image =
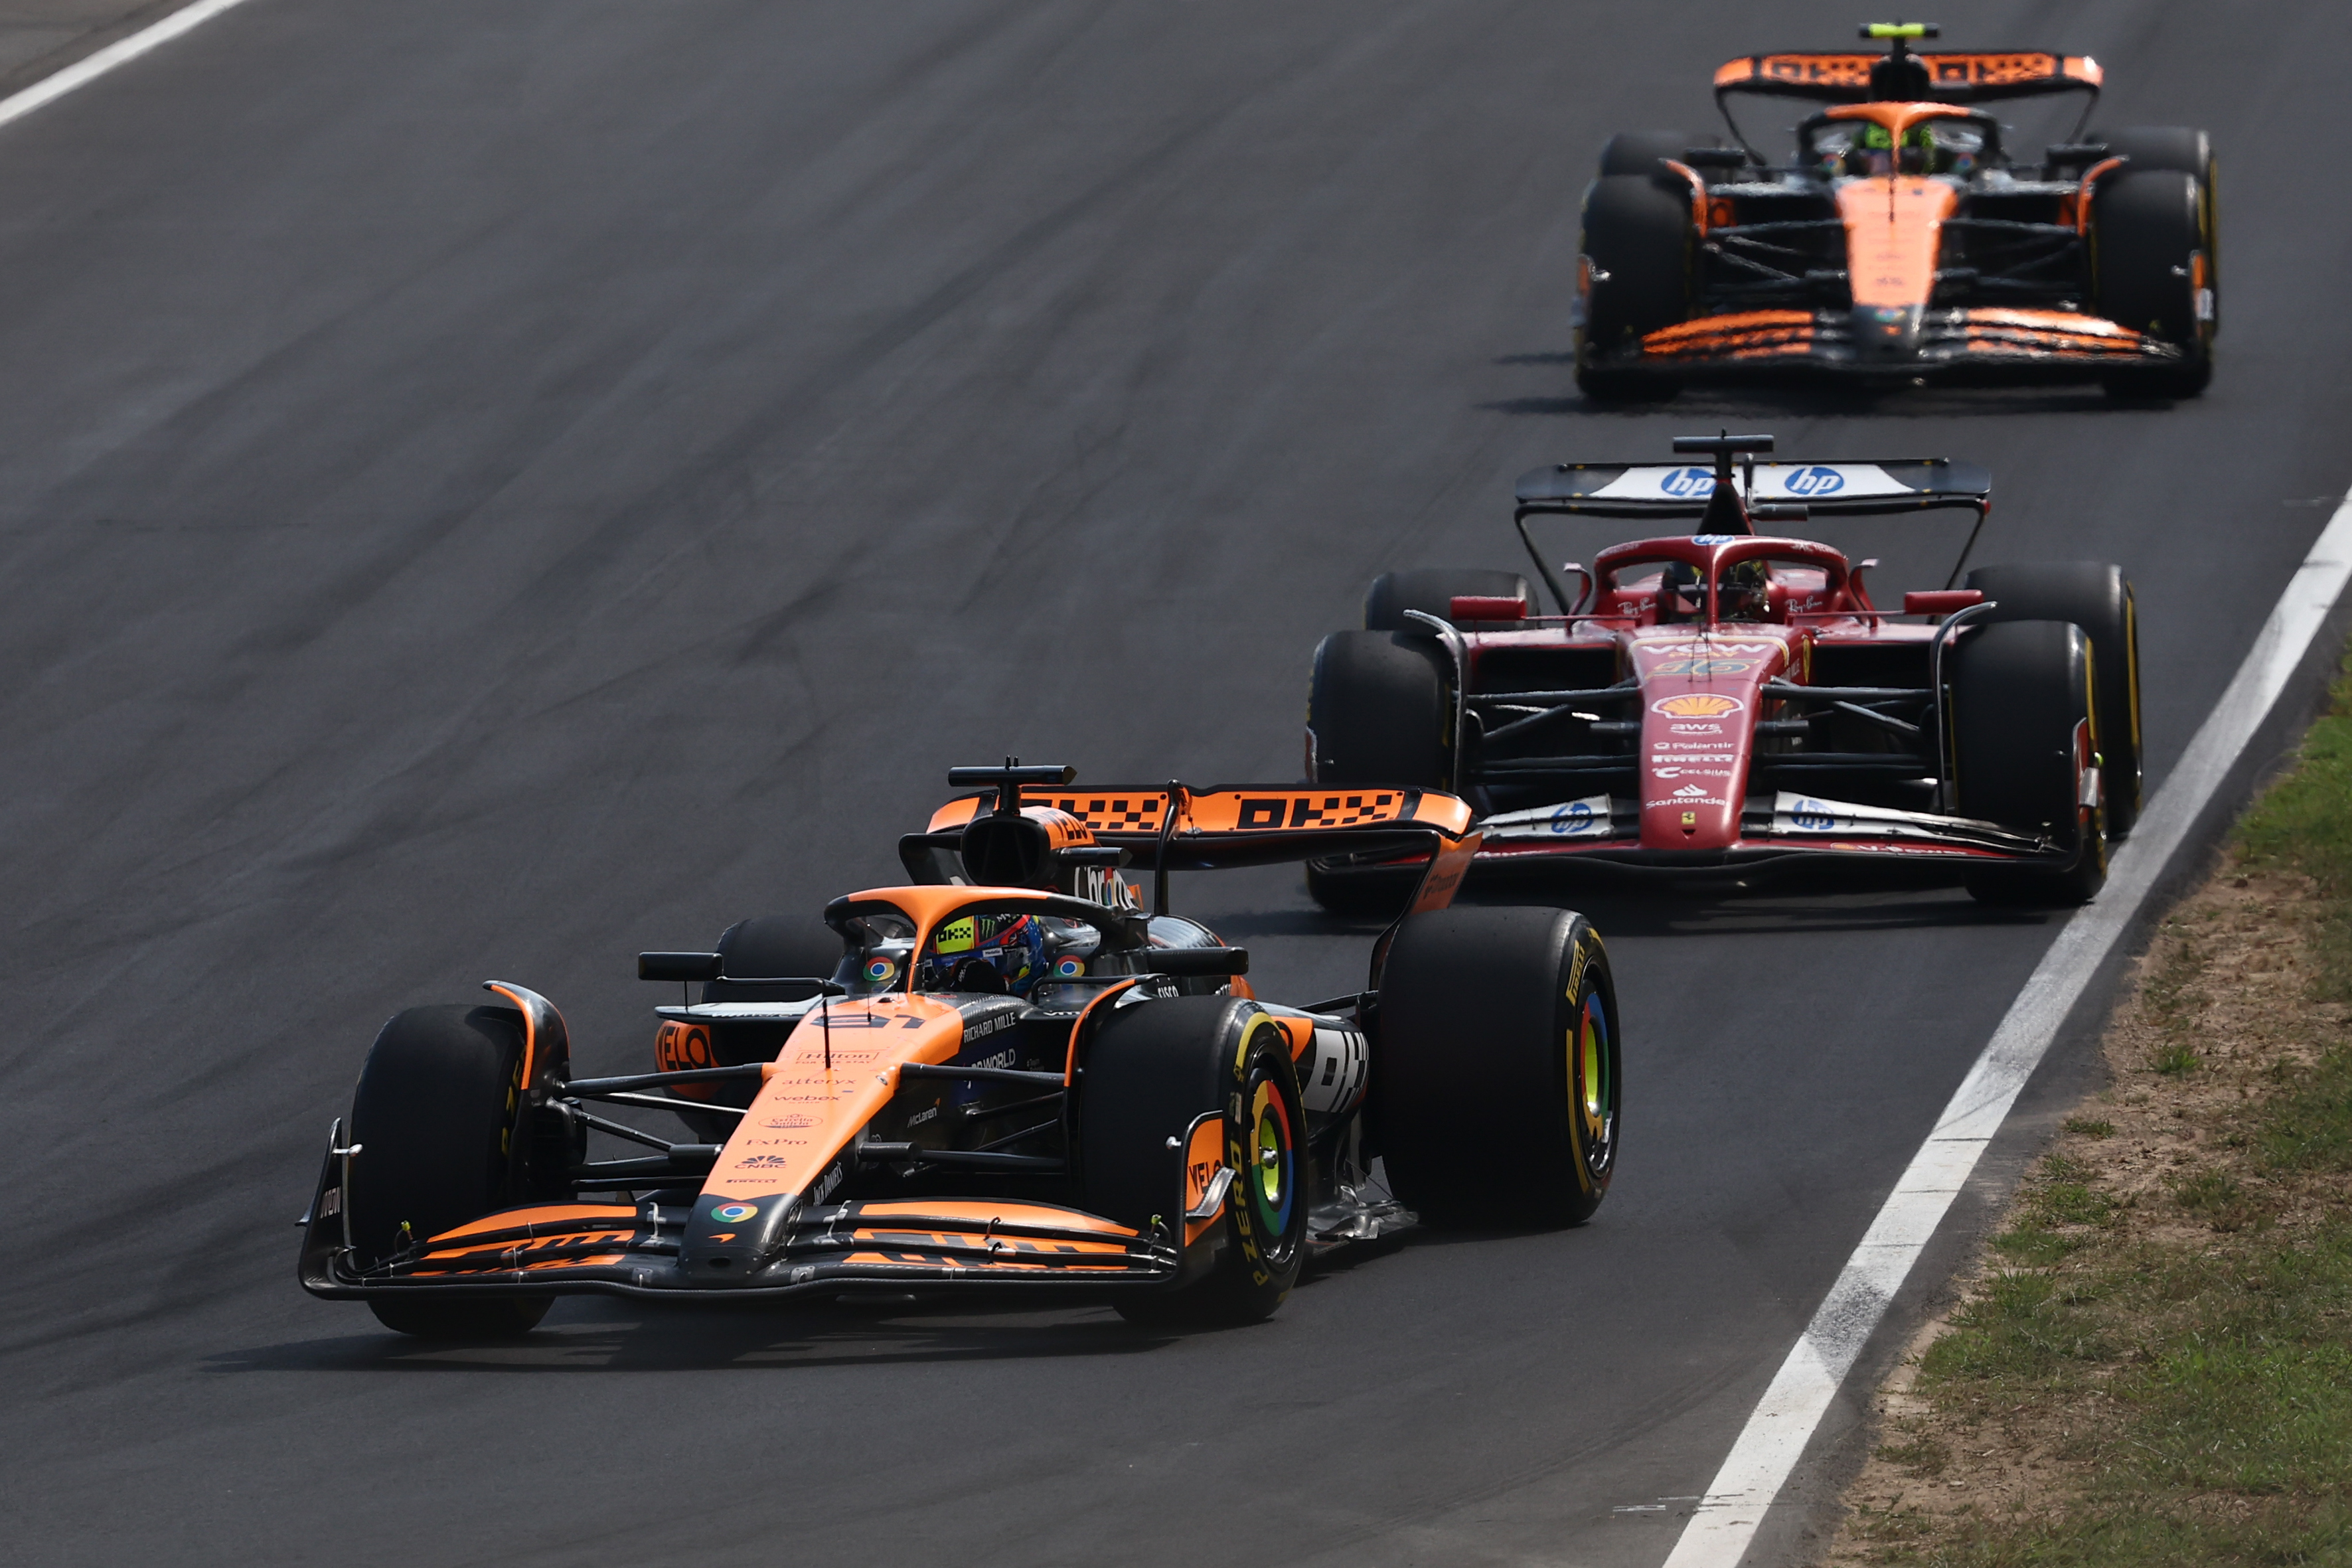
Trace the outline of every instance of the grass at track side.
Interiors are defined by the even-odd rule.
[[[2078,1111],[2028,1180],[1961,1301],[1883,1394],[1882,1443],[1847,1498],[1852,1510],[1830,1561],[1976,1568],[2352,1563],[2352,675],[2286,774],[2238,826],[2224,867],[2166,921],[2105,1042],[2114,1086]]]

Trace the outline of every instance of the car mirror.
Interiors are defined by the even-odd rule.
[[[638,972],[640,980],[684,984],[712,981],[720,978],[723,962],[721,955],[714,952],[648,952],[638,954]]]
[[[1946,616],[1984,602],[1984,595],[1979,590],[1909,591],[1904,595],[1902,613],[1906,615]]]
[[[1466,621],[1517,621],[1526,618],[1528,606],[1523,599],[1513,596],[1455,595],[1449,602],[1448,619],[1456,623]]]
[[[1150,972],[1178,978],[1226,977],[1247,973],[1250,957],[1245,948],[1198,948],[1149,949],[1138,956]]]

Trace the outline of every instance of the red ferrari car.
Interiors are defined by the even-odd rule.
[[[1436,570],[1387,574],[1371,586],[1364,627],[1326,637],[1315,655],[1307,732],[1307,775],[1321,785],[1397,784],[1448,790],[1473,803],[1482,837],[1472,876],[1508,868],[1594,868],[1748,879],[1805,861],[1904,862],[1948,873],[1986,901],[2064,906],[2089,899],[2104,882],[2108,841],[2127,830],[2140,805],[2139,713],[2133,588],[2116,566],[2076,562],[1965,568],[1968,544],[1946,581],[1881,608],[1864,582],[1868,566],[1822,543],[1756,532],[1754,523],[1963,510],[1979,531],[1990,497],[1984,469],[1942,459],[1760,463],[1769,436],[1677,438],[1675,451],[1711,458],[1710,465],[1559,464],[1521,477],[1516,521],[1557,613],[1539,613],[1527,578],[1516,573]],[[1528,530],[1546,516],[1692,520],[1696,532],[1642,536],[1554,571]],[[1309,886],[1327,906],[1392,899],[1413,858],[1361,854],[1310,859]]]

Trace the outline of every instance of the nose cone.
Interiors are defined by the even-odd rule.
[[[1921,305],[1856,305],[1852,311],[1852,332],[1857,358],[1866,362],[1895,363],[1916,358],[1921,337],[1923,312]]]

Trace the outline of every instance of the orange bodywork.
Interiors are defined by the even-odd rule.
[[[1950,52],[1914,52],[1934,87],[1958,89],[2027,86],[2035,83],[2069,83],[2095,88],[2103,82],[2103,69],[2091,56],[2073,57],[2041,51]],[[1727,62],[1715,72],[1714,84],[1717,90],[1744,89],[1827,89],[1824,93],[1868,90],[1872,68],[1885,58],[1881,54],[1856,52],[1822,52],[1746,57]]]
[[[1847,274],[1853,304],[1860,307],[1924,307],[1933,295],[1942,239],[1942,226],[1958,206],[1958,189],[1948,180],[1888,175],[1840,184],[1834,195],[1847,235]],[[1842,105],[1826,111],[1831,120],[1874,121],[1886,128],[1895,146],[1915,124],[1952,114],[1951,106],[1928,102]]]
[[[643,1217],[635,1205],[604,1204],[559,1204],[496,1213],[431,1237],[427,1255],[412,1273],[420,1278],[601,1266],[622,1262],[625,1247],[643,1233]]]
[[[1188,1212],[1200,1207],[1217,1172],[1223,1167],[1223,1122],[1220,1117],[1211,1116],[1202,1118],[1192,1130],[1185,1161],[1185,1206]],[[1187,1219],[1184,1240],[1188,1247],[1197,1243],[1217,1221],[1213,1216],[1208,1219]]]
[[[1848,279],[1855,306],[1924,307],[1933,294],[1944,223],[1957,206],[1957,191],[1948,183],[1930,179],[1880,178],[1854,181],[1837,189],[1836,199],[1848,236]]]
[[[909,1266],[1021,1271],[1126,1268],[1135,1231],[1114,1222],[1055,1205],[1029,1205],[994,1200],[885,1200],[857,1204],[854,1226],[844,1233],[851,1249],[842,1260],[846,1266]],[[1046,1239],[1001,1234],[1009,1220],[1069,1233]],[[988,1254],[984,1259],[971,1256],[974,1250]]]
[[[896,1067],[907,1063],[940,1064],[952,1060],[963,1040],[963,1017],[956,1008],[919,994],[893,994],[839,1001],[812,1012],[794,1028],[702,1186],[706,1198],[752,1198],[809,1190],[846,1142],[879,1112],[897,1092]],[[909,903],[938,902],[922,927],[926,937],[936,916],[972,900],[969,888],[915,888],[857,896],[887,900],[913,915]],[[948,895],[936,901],[905,895]]]
[[[1245,833],[1280,828],[1339,827],[1407,822],[1426,824],[1456,835],[1467,830],[1473,814],[1466,804],[1450,795],[1399,790],[1365,789],[1339,791],[1304,789],[1183,791],[1176,808],[1175,833]],[[1167,790],[1106,791],[1086,794],[1034,786],[1024,793],[1024,806],[1047,806],[1071,816],[1095,833],[1157,833],[1162,829],[1170,803]],[[984,796],[965,796],[941,805],[929,821],[929,832],[948,832],[969,824],[987,804]]]

